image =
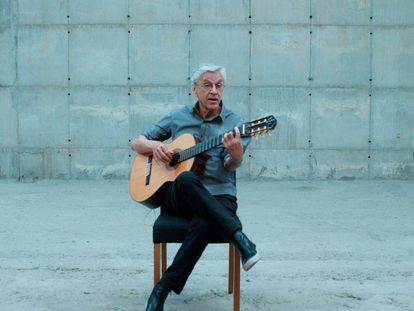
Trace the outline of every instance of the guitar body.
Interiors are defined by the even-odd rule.
[[[156,198],[158,191],[161,191],[163,185],[174,180],[183,172],[193,170],[196,168],[196,158],[191,158],[181,162],[172,167],[164,163],[155,161],[150,155],[137,154],[131,169],[130,180],[130,194],[132,199],[145,205],[151,208],[156,208],[158,205]],[[166,145],[169,150],[175,152],[181,151],[193,146],[196,144],[196,140],[194,136],[190,134],[183,134],[170,143]],[[150,173],[148,178],[148,176],[149,168],[150,165]]]

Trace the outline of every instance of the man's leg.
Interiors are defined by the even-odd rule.
[[[178,197],[180,201],[185,202],[183,208],[188,210],[189,213],[194,213],[205,220],[211,225],[219,231],[221,235],[227,238],[236,246],[240,253],[243,269],[247,271],[257,263],[261,258],[256,249],[256,245],[250,241],[247,237],[241,230],[241,224],[236,214],[223,207],[216,198],[211,195],[194,173],[190,172],[184,172],[176,179],[170,188],[173,193]]]
[[[202,184],[193,172],[185,172],[180,175],[166,190],[164,201],[162,205],[162,212],[173,215],[180,216],[193,219],[188,233],[177,253],[172,264],[168,268],[160,281],[161,284],[177,293],[181,292],[189,276],[208,243],[211,230],[219,231],[221,236],[226,237],[237,229],[241,229],[241,223],[236,215],[237,203],[225,197],[214,197],[210,193]],[[214,225],[219,223],[227,228],[224,231]]]
[[[210,226],[206,221],[196,216],[191,220],[191,224],[188,232],[172,263],[165,272],[159,283],[163,285],[163,286],[172,290],[177,294],[180,294],[195,265],[199,259],[208,244],[210,236]]]
[[[194,267],[208,243],[210,236],[210,229],[218,230],[221,236],[231,238],[235,232],[241,232],[241,223],[236,214],[237,203],[233,210],[232,204],[226,197],[214,198],[193,172],[183,172],[166,190],[162,211],[169,214],[191,218],[192,222],[188,233],[176,255],[174,260],[152,292],[147,305],[147,310],[161,310],[169,291],[172,290],[178,294],[181,292],[186,282]]]
[[[203,185],[197,176],[192,172],[184,172],[178,176],[169,189],[171,194],[166,196],[175,202],[179,201],[185,203],[177,207],[177,213],[181,210],[190,214],[194,213],[201,218],[205,220],[211,225],[223,236],[228,239],[236,246],[240,253],[243,269],[247,271],[257,263],[261,258],[256,249],[256,245],[250,241],[242,231],[241,223],[236,214],[223,206]],[[174,204],[170,205],[174,209]],[[167,205],[170,202],[166,201]]]
[[[241,230],[241,224],[235,212],[233,212],[229,209],[224,207],[204,186],[197,176],[192,172],[184,172],[177,177],[167,191],[164,203],[165,209],[168,213],[179,215],[195,215],[205,220],[217,230],[226,238],[230,238],[233,233],[238,230]]]

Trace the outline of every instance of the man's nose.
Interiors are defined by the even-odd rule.
[[[211,87],[210,92],[214,94],[216,94],[218,92],[217,89],[216,85],[214,83]]]

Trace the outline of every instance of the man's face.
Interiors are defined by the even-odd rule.
[[[224,86],[224,82],[223,78],[219,72],[204,72],[200,77],[196,85],[193,85],[193,91],[195,95],[198,99],[200,105],[204,108],[208,110],[214,110],[218,109],[221,101]]]

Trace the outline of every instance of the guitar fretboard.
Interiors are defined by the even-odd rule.
[[[222,140],[224,136],[224,134],[220,134],[220,135],[214,137],[204,142],[199,143],[191,147],[186,149],[179,152],[178,153],[178,158],[177,162],[181,162],[193,157],[204,152],[217,146],[220,145]]]
[[[223,133],[212,138],[208,140],[197,144],[191,147],[184,150],[178,152],[174,154],[169,166],[173,166],[180,162],[184,161],[195,156],[215,147],[220,145],[225,133]],[[277,122],[274,116],[270,114],[270,116],[252,121],[244,124],[238,127],[241,137],[250,137],[263,134],[275,128]],[[235,135],[235,131],[233,129],[233,135]]]

